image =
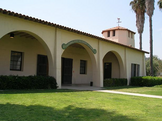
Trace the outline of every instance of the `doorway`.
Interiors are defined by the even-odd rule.
[[[37,58],[37,75],[40,76],[48,76],[48,59],[46,55],[38,55]]]
[[[105,62],[104,65],[104,79],[108,79],[111,78],[112,68],[112,63],[108,62]]]
[[[62,84],[72,84],[72,70],[73,66],[72,68],[73,63],[73,59],[66,58],[62,58]]]

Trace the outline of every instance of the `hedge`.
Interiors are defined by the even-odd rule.
[[[146,77],[133,77],[132,76],[130,85],[133,86],[150,86],[161,85],[162,83],[162,78],[158,77],[144,76]]]
[[[108,87],[117,86],[126,86],[127,84],[127,79],[123,78],[113,78],[109,79],[105,79],[104,82],[104,87]]]
[[[47,76],[48,77],[44,76],[0,76],[0,90],[13,89],[57,89],[57,82],[56,82],[55,78]]]

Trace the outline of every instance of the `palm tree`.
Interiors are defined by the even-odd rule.
[[[147,15],[149,16],[149,20],[150,32],[150,75],[153,76],[154,75],[153,72],[153,46],[152,31],[152,18],[154,10],[154,0],[145,0],[146,10]]]
[[[158,3],[159,8],[162,10],[162,0],[159,0]]]
[[[134,0],[130,2],[130,7],[131,5],[132,9],[136,14],[136,24],[139,35],[139,39],[140,41],[139,46],[140,44],[140,48],[142,51],[142,35],[144,26],[145,18],[145,0]]]

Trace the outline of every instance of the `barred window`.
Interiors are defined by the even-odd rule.
[[[86,71],[87,61],[83,60],[80,60],[80,74],[86,74]]]
[[[11,55],[10,64],[10,70],[21,71],[22,67],[21,69],[22,65],[22,52],[11,51]]]
[[[134,39],[134,35],[135,34],[131,33],[131,38]]]
[[[130,37],[130,33],[131,34],[129,30],[128,32],[128,37]]]
[[[107,36],[108,37],[110,37],[110,31],[108,31]]]
[[[131,64],[131,77],[135,77],[139,76],[140,65],[138,64]]]
[[[115,36],[115,30],[113,30],[113,36]]]

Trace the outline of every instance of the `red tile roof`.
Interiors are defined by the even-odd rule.
[[[25,15],[24,15],[17,13],[7,10],[0,8],[0,13],[11,16],[19,18],[26,20],[35,22],[46,25],[53,27],[54,27],[65,30],[79,34],[84,35],[89,37],[98,39],[104,41],[116,44],[122,46],[133,49],[139,51],[146,53],[148,53],[148,52],[141,50],[137,49],[133,47],[128,46],[123,44],[108,40],[109,39],[105,39],[101,37],[94,35],[84,32],[71,28],[67,27],[57,24],[46,21],[36,18]]]
[[[116,26],[118,27],[115,27],[108,29],[102,31],[102,35],[104,31],[105,32],[113,30],[126,30],[131,32],[135,34],[136,33],[126,28],[120,26]]]

